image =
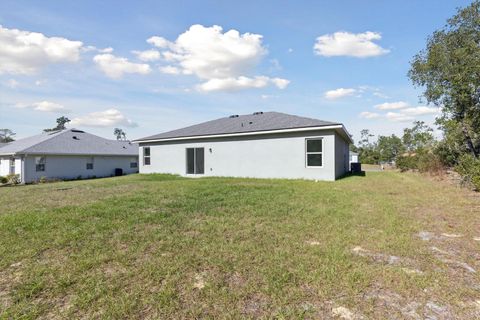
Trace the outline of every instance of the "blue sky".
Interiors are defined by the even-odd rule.
[[[139,2],[99,1],[16,1],[2,0],[0,6],[0,127],[13,129],[19,138],[38,133],[54,124],[56,118],[64,114],[74,120],[73,126],[107,137],[113,137],[113,127],[122,127],[132,139],[233,114],[245,114],[257,111],[277,111],[344,123],[358,141],[360,129],[368,128],[375,134],[398,134],[416,118],[432,124],[438,110],[419,101],[420,90],[413,87],[406,76],[411,58],[424,47],[427,36],[445,24],[447,18],[454,14],[456,8],[468,5],[470,1],[451,0],[447,1],[244,1],[240,2],[214,1],[143,1]]]

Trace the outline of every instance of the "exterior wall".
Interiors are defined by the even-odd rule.
[[[49,179],[74,179],[80,176],[83,178],[96,177],[102,177],[113,176],[115,168],[122,168],[124,174],[129,174],[138,172],[138,168],[130,168],[130,164],[134,159],[138,164],[138,158],[134,156],[94,156],[94,167],[91,171],[86,169],[86,163],[92,157],[88,156],[68,156],[46,155],[46,160],[45,171],[40,172],[36,172],[35,155],[29,155],[25,157],[25,166],[24,182],[26,183],[38,181],[42,177]]]
[[[336,160],[335,165],[335,177],[338,178],[344,176],[349,170],[349,143],[343,138],[339,135],[335,133],[335,151],[336,157],[335,155]]]
[[[336,133],[332,130],[319,130],[319,131],[250,136],[209,139],[167,141],[163,142],[140,143],[140,173],[167,173],[185,176],[221,176],[240,177],[310,179],[327,180],[336,180],[335,151]],[[186,175],[186,148],[201,147],[205,148],[205,175]],[[305,138],[318,137],[323,138],[323,167],[313,168],[306,168],[306,145]],[[151,165],[143,165],[143,150],[145,146],[150,147]]]
[[[0,176],[6,176],[10,174],[10,162],[12,158],[7,156],[5,157],[0,157]],[[13,173],[21,175],[22,169],[22,159],[20,158],[15,158],[15,172]]]
[[[1,157],[0,160],[0,176],[7,176],[10,172],[10,158],[8,157]]]

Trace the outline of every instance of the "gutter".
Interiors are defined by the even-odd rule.
[[[198,139],[212,138],[231,137],[243,136],[262,135],[277,133],[301,132],[321,130],[337,129],[341,129],[351,144],[353,141],[350,135],[343,125],[340,124],[338,125],[319,126],[313,127],[307,127],[287,129],[280,129],[261,131],[241,132],[237,133],[219,134],[215,134],[195,136],[175,137],[170,138],[150,139],[138,139],[131,141],[138,143],[153,142],[176,141]]]

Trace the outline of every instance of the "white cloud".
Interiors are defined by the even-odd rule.
[[[6,73],[11,74],[32,74],[38,71],[42,67],[49,64],[78,61],[81,49],[83,44],[79,41],[73,41],[59,37],[47,37],[41,33],[18,30],[5,28],[0,25],[0,74]]]
[[[409,104],[403,101],[400,101],[396,102],[387,102],[380,104],[375,105],[374,108],[378,109],[379,110],[394,110],[403,109],[409,107]]]
[[[145,62],[151,61],[155,61],[159,60],[161,56],[159,51],[152,49],[148,50],[142,51],[132,51],[137,57],[139,59],[142,61],[147,61]]]
[[[166,48],[172,45],[172,43],[164,38],[162,37],[157,36],[153,36],[148,39],[147,38],[147,43],[151,44],[159,48]]]
[[[361,119],[362,118],[369,119],[373,119],[381,117],[381,115],[380,114],[366,111],[362,112],[360,114]]]
[[[173,43],[164,38],[156,36],[149,38],[147,42],[159,48],[165,49],[161,54],[163,59],[170,62],[171,66],[160,68],[163,73],[194,75],[203,81],[197,88],[203,91],[233,91],[250,88],[261,88],[269,84],[273,84],[282,89],[288,85],[289,81],[285,79],[271,78],[264,76],[254,76],[255,67],[259,64],[263,56],[267,54],[267,50],[262,44],[262,36],[258,34],[247,33],[241,34],[236,30],[231,30],[224,32],[221,26],[205,27],[201,25],[192,25],[188,30],[178,36]]]
[[[67,113],[71,111],[63,106],[63,105],[56,103],[48,101],[40,101],[42,102],[37,102],[29,104],[18,104],[14,107],[19,108],[23,108],[21,109],[27,108],[32,109],[37,111],[46,112],[63,113]]]
[[[389,50],[383,48],[373,41],[382,39],[380,33],[367,31],[367,32],[355,34],[347,32],[336,32],[333,34],[328,34],[318,37],[314,46],[314,50],[315,54],[328,57],[337,56],[349,56],[361,58],[383,55],[389,52]]]
[[[397,112],[388,112],[385,116],[386,119],[396,122],[409,122],[414,120],[414,117],[412,116]]]
[[[330,90],[324,93],[325,98],[330,99],[328,100],[333,100],[345,97],[354,95],[357,91],[356,89],[350,88],[337,88],[339,89]]]
[[[107,110],[99,112],[94,112],[81,117],[73,118],[69,126],[76,126],[99,127],[109,127],[120,126],[131,127],[135,127],[138,125],[136,123],[129,119],[118,110],[113,108]]]
[[[134,63],[128,61],[128,59],[120,57],[117,57],[111,54],[100,54],[94,56],[93,60],[102,71],[109,77],[114,79],[118,79],[122,77],[125,73],[135,73],[144,75],[150,73],[151,69],[148,64]]]
[[[17,80],[13,79],[8,79],[10,80],[6,81],[5,85],[10,88],[12,89],[16,89],[20,84]]]
[[[181,73],[180,69],[176,67],[168,65],[169,66],[160,67],[159,69],[162,73],[174,75],[177,75]]]
[[[410,107],[399,111],[403,114],[415,116],[427,115],[432,114],[437,114],[440,112],[439,108],[433,107],[422,106],[419,106],[415,107]]]
[[[434,107],[420,106],[413,107],[405,102],[399,101],[401,102],[389,103],[385,103],[374,107],[380,110],[398,110],[395,112],[390,111],[385,114],[382,114],[365,111],[365,112],[360,113],[360,117],[368,119],[380,118],[395,122],[409,122],[414,120],[418,117],[422,116],[439,114],[440,111],[439,108]]]
[[[373,95],[380,98],[384,99],[388,99],[390,97],[385,94],[379,91],[375,91],[374,93],[373,91]]]
[[[280,89],[284,89],[289,85],[290,81],[286,79],[278,78],[270,78],[270,81],[276,86]]]
[[[115,50],[111,47],[100,49],[95,46],[89,45],[81,48],[81,51],[84,52],[88,52],[95,51],[101,53],[111,53]]]
[[[289,81],[285,79],[275,78],[271,78],[264,76],[259,76],[252,78],[241,76],[237,78],[217,78],[211,79],[197,86],[197,90],[205,92],[220,91],[235,91],[243,89],[254,88],[262,88],[272,84],[276,86],[280,89],[284,89],[288,85]]]
[[[103,49],[99,49],[97,50],[101,53],[111,53],[115,50],[111,47],[108,47]]]

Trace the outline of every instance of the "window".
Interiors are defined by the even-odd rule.
[[[11,174],[15,174],[15,159],[13,158],[12,157],[9,161],[9,167],[10,165],[9,172]]]
[[[94,166],[94,159],[93,157],[89,157],[87,160],[86,167],[87,170],[93,170]]]
[[[204,174],[204,148],[186,148],[186,168],[187,174]]]
[[[145,165],[149,165],[151,164],[150,157],[151,159],[150,154],[150,147],[144,147],[143,150],[143,164]]]
[[[316,138],[312,139],[306,139],[306,166],[309,167],[322,167],[323,165],[323,139],[321,138]]]
[[[45,171],[46,158],[44,157],[35,157],[36,172],[41,172]]]
[[[137,158],[132,158],[130,164],[130,168],[137,168],[138,166]]]

